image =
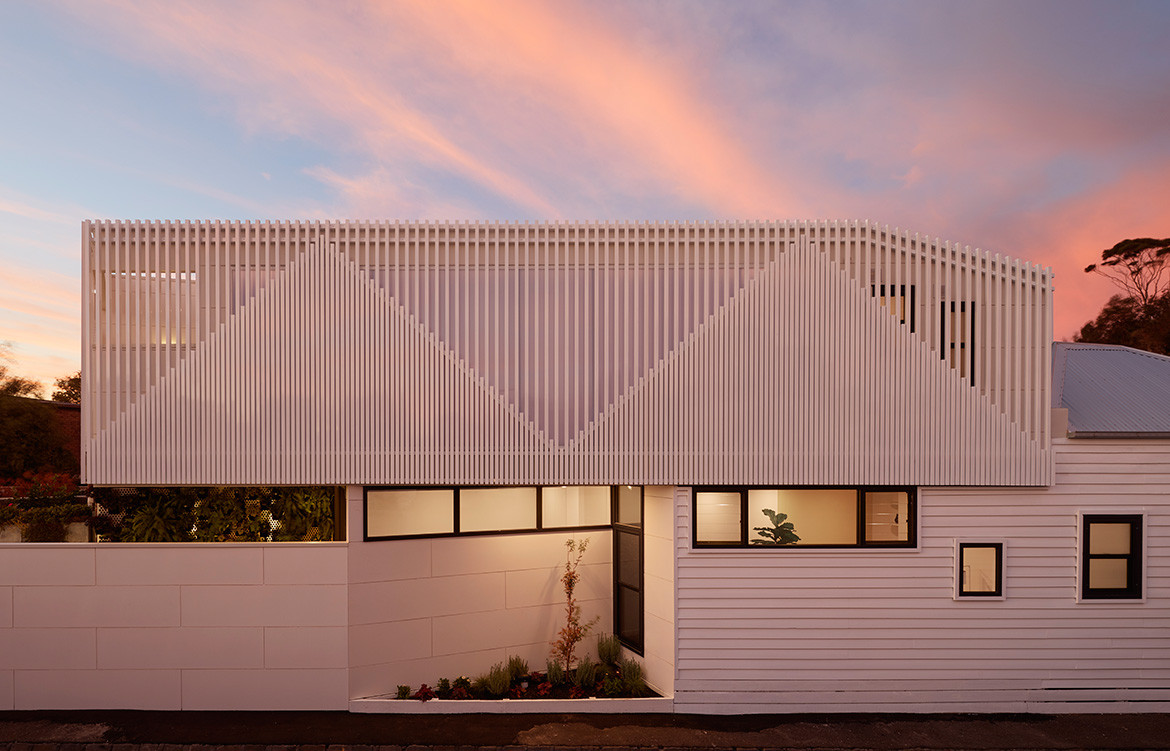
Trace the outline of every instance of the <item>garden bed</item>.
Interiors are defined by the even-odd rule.
[[[437,699],[428,701],[398,700],[391,695],[383,695],[350,700],[349,711],[355,713],[418,714],[504,714],[581,713],[585,714],[604,713],[668,713],[673,711],[673,698],[668,696],[621,698],[550,699],[448,700]]]

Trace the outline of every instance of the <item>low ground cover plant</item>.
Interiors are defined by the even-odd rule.
[[[642,667],[636,660],[621,657],[621,647],[616,635],[601,635],[597,641],[597,658],[588,653],[581,657],[574,668],[566,671],[559,660],[549,659],[544,671],[530,670],[527,661],[517,656],[509,657],[507,661],[493,665],[489,671],[474,678],[462,676],[453,680],[440,677],[433,688],[426,684],[414,689],[408,686],[398,686],[395,698],[427,701],[432,698],[457,700],[474,699],[569,699],[595,697],[620,698],[654,696],[654,692],[646,685]]]

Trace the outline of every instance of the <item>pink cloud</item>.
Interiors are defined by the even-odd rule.
[[[376,62],[384,58],[383,48],[394,43],[400,28],[369,29],[361,12],[322,12],[321,6],[290,3],[216,4],[145,4],[126,0],[99,7],[67,6],[119,39],[126,53],[157,67],[176,69],[206,88],[234,98],[243,122],[280,132],[330,141],[330,145],[360,150],[364,156],[381,159],[407,154],[435,162],[543,215],[556,216],[557,210],[523,180],[469,152],[445,134],[439,121],[407,103]]]

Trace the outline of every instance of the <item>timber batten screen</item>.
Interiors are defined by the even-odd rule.
[[[860,222],[582,223],[286,222],[85,222],[83,229],[84,475],[96,484],[393,484],[1044,485],[1051,477],[1048,401],[1051,277],[1044,269],[928,238]],[[939,310],[972,311],[957,343]],[[970,350],[969,373],[952,365],[952,344]],[[894,305],[873,290],[899,290]]]

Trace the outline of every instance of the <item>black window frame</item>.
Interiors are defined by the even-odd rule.
[[[1004,598],[1004,545],[1003,541],[997,542],[959,541],[957,545],[956,556],[956,596],[961,599],[974,598]],[[969,591],[964,588],[963,573],[963,551],[970,548],[991,549],[996,550],[995,569],[995,589],[991,591],[973,590]]]
[[[906,486],[871,486],[755,485],[751,486],[733,485],[715,486],[692,486],[691,491],[691,547],[696,550],[745,549],[772,551],[782,550],[851,549],[916,549],[918,545],[918,517],[917,488]],[[749,531],[752,525],[748,520],[748,493],[752,490],[854,490],[857,494],[857,543],[835,544],[751,545]],[[706,492],[740,493],[740,540],[736,542],[699,542],[698,537],[697,510],[697,495]],[[865,539],[865,494],[875,492],[906,492],[908,497],[908,532],[906,541],[871,541]]]
[[[1078,584],[1080,599],[1089,601],[1140,600],[1144,598],[1144,513],[1082,513],[1080,529],[1080,575]],[[1130,525],[1130,552],[1126,554],[1091,554],[1091,525],[1095,523],[1103,524],[1122,523]],[[1127,586],[1123,588],[1091,588],[1089,579],[1090,562],[1095,559],[1101,560],[1118,559],[1127,560]]]
[[[595,525],[545,527],[543,523],[543,490],[547,487],[560,487],[560,485],[545,485],[519,484],[518,485],[416,486],[366,486],[363,490],[363,541],[384,541],[460,537],[540,534],[545,533],[565,531],[585,531],[608,530],[612,528],[614,510],[612,503],[613,486],[602,485],[589,487],[609,487],[611,491],[611,516],[610,523]],[[374,491],[409,491],[413,490],[453,490],[453,532],[429,533],[406,535],[386,535],[370,536],[369,531],[369,492]],[[535,528],[464,531],[460,531],[459,526],[460,519],[459,496],[461,490],[492,489],[505,489],[508,488],[536,488],[536,524]]]
[[[612,630],[622,645],[639,655],[644,657],[645,628],[645,486],[625,486],[639,490],[638,521],[637,525],[619,520],[619,498],[621,486],[614,485],[612,489],[611,502],[611,527],[613,531],[612,552],[613,597]],[[620,538],[624,535],[637,538],[638,572],[638,581],[636,589],[633,585],[621,580]],[[625,621],[621,593],[623,589],[635,593],[637,597],[637,634],[636,639],[629,638],[624,634],[621,626]]]

